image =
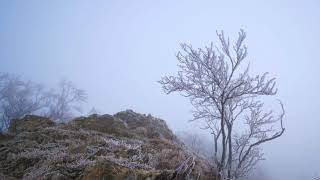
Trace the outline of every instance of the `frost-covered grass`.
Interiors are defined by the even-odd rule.
[[[151,136],[141,136],[137,130],[146,127],[139,127],[131,121],[122,127],[126,129],[121,129],[121,133],[114,133],[115,129],[109,133],[107,129],[112,129],[112,125],[102,121],[104,117],[97,117],[79,118],[66,124],[58,123],[42,128],[36,128],[32,126],[32,120],[28,123],[31,127],[26,127],[20,128],[18,123],[16,126],[22,130],[18,132],[9,132],[12,134],[6,139],[0,139],[0,177],[10,177],[20,179],[50,179],[54,178],[59,179],[67,178],[74,179],[81,179],[90,175],[98,168],[97,164],[104,162],[111,162],[119,168],[124,168],[141,172],[163,170],[173,170],[190,155],[169,129],[160,130],[166,126],[162,126]],[[147,119],[147,116],[138,114],[135,121],[149,121],[148,127],[154,126],[154,129],[159,123],[165,123],[156,119]],[[107,116],[107,122],[111,121],[113,116]],[[122,133],[123,130],[126,130],[130,137]],[[128,120],[119,120],[119,116],[117,122],[128,122]]]

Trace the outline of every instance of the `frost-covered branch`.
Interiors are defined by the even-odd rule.
[[[216,32],[220,43],[220,47],[214,46],[212,42],[209,47],[195,49],[191,45],[185,44],[181,44],[181,51],[177,53],[178,65],[180,69],[176,76],[165,76],[159,82],[162,86],[165,93],[169,94],[178,91],[181,95],[189,98],[194,108],[193,115],[193,120],[197,120],[201,119],[205,120],[205,129],[209,129],[214,138],[215,148],[214,153],[216,168],[220,179],[224,178],[229,179],[247,175],[259,160],[263,159],[259,145],[277,138],[283,134],[284,130],[283,124],[284,108],[281,102],[282,113],[279,118],[274,118],[272,111],[268,112],[264,112],[262,103],[256,100],[259,96],[271,96],[277,93],[275,78],[268,78],[268,72],[260,75],[253,76],[249,74],[249,64],[242,68],[243,63],[247,56],[247,47],[243,44],[247,34],[242,30],[239,31],[238,38],[232,46],[228,37],[227,39],[223,32]],[[234,123],[243,120],[250,129],[246,132],[238,132],[234,127]],[[271,128],[275,122],[280,122],[281,128],[278,132]]]

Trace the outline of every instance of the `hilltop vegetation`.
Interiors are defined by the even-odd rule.
[[[113,115],[100,115],[94,114],[88,117],[80,117],[66,123],[57,123],[48,118],[38,116],[28,115],[21,119],[16,119],[11,122],[8,133],[2,134],[0,138],[0,179],[112,179],[197,179],[199,175],[201,179],[209,179],[210,175],[210,168],[206,161],[191,152],[181,143],[167,126],[164,120],[127,110]]]

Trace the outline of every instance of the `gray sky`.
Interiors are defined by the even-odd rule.
[[[241,27],[247,32],[248,60],[254,73],[261,73],[267,71],[277,78],[279,92],[277,96],[284,102],[286,109],[285,125],[287,130],[283,137],[265,146],[265,152],[267,159],[264,163],[269,174],[274,180],[293,180],[310,179],[316,172],[320,173],[320,122],[317,116],[320,105],[320,83],[318,72],[320,65],[319,57],[320,47],[320,1],[282,1],[278,0],[260,1],[175,1],[170,0],[162,1],[71,1],[25,1],[3,0],[0,4],[0,71],[20,74],[31,80],[52,86],[62,78],[68,78],[89,93],[89,107],[95,107],[104,113],[112,114],[129,108],[142,113],[150,113],[166,120],[171,128],[177,131],[191,128],[191,124],[187,122],[191,117],[189,101],[178,95],[165,95],[156,81],[165,75],[175,74],[177,70],[175,54],[179,49],[179,43],[184,42],[190,43],[195,47],[203,47],[211,42],[218,42],[214,31],[223,29],[233,40],[236,36]]]

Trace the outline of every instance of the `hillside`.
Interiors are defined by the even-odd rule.
[[[208,164],[202,159],[191,153],[175,136],[163,120],[147,115],[136,113],[129,110],[112,115],[99,115],[95,114],[88,117],[79,117],[67,123],[57,123],[47,118],[38,116],[28,115],[21,119],[13,120],[9,128],[9,132],[0,136],[0,179],[10,180],[11,179],[61,179],[65,180],[70,179],[81,179],[85,180],[98,179],[112,179],[118,180],[127,179],[133,180],[144,179],[152,180],[161,179],[198,179],[209,179],[210,172]]]

